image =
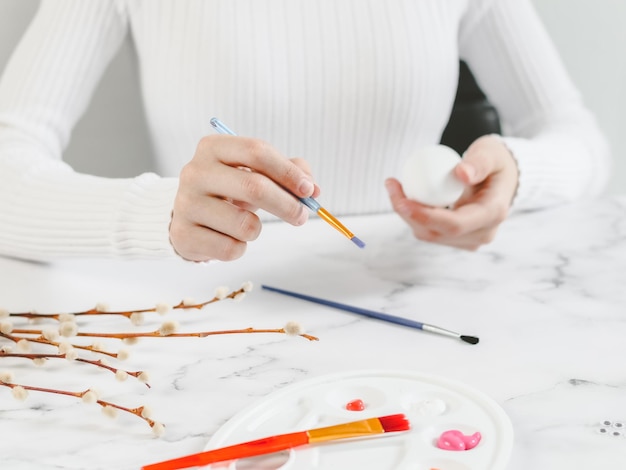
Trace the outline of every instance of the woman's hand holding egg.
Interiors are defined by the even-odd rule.
[[[478,139],[467,149],[462,160],[452,149],[441,146],[431,146],[419,151],[406,163],[401,180],[390,178],[385,182],[393,208],[411,227],[416,238],[425,241],[447,245],[469,250],[476,250],[482,245],[492,241],[501,222],[507,217],[518,183],[518,170],[515,160],[500,138],[489,135]]]

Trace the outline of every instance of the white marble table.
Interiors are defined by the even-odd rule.
[[[198,311],[174,311],[166,317],[180,322],[180,332],[249,327],[280,328],[289,321],[298,321],[318,342],[272,334],[224,336],[204,338],[147,338],[130,347],[131,357],[122,365],[130,370],[149,370],[151,389],[132,379],[118,383],[107,371],[57,360],[38,368],[23,360],[3,359],[0,370],[12,369],[16,382],[81,390],[96,386],[101,396],[127,406],[150,405],[155,419],[167,425],[165,435],[156,439],[146,424],[133,416],[120,414],[114,421],[102,415],[96,405],[86,405],[75,399],[32,392],[23,403],[12,398],[10,390],[0,386],[0,469],[138,469],[141,465],[202,450],[212,435],[239,410],[288,385],[324,374],[363,369],[401,369],[439,375],[462,382],[489,395],[503,407],[513,423],[515,438],[509,469],[514,470],[626,468],[626,436],[611,436],[599,433],[602,420],[626,423],[626,198],[615,198],[515,216],[506,221],[493,244],[473,253],[417,242],[394,214],[342,219],[368,246],[359,250],[317,218],[297,229],[282,223],[270,223],[240,261],[202,266],[179,262],[72,261],[47,266],[5,259],[0,261],[0,307],[15,311],[73,311],[88,309],[103,300],[112,309],[140,309],[162,301],[174,304],[183,298],[209,299],[217,286],[237,287],[247,280],[258,286],[240,302],[225,301]],[[267,284],[427,322],[481,337],[476,347],[460,341],[367,319],[261,290],[259,284]],[[120,320],[101,321],[96,327],[144,330],[157,328],[164,318],[148,314],[144,325],[138,328]]]

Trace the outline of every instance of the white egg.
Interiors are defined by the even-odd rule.
[[[464,184],[454,176],[453,169],[460,161],[460,155],[452,148],[442,145],[430,145],[419,149],[405,161],[400,179],[405,195],[409,198],[425,205],[443,207],[449,206],[458,200],[464,189]]]

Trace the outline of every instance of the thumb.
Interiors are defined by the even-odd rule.
[[[470,185],[474,185],[482,182],[490,175],[500,170],[502,165],[498,163],[498,158],[496,158],[499,154],[498,149],[488,137],[486,138],[481,138],[476,141],[466,150],[460,163],[456,166],[454,171],[456,176],[463,182]]]
[[[454,174],[457,179],[467,186],[473,186],[483,181],[488,176],[489,172],[480,170],[485,166],[477,165],[470,161],[466,161],[464,156],[463,161],[459,162],[454,169]]]

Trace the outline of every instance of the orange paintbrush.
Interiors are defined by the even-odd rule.
[[[348,438],[353,438],[392,432],[406,431],[410,429],[410,425],[404,414],[397,414],[388,416],[373,418],[309,430],[277,435],[256,440],[198,453],[170,460],[143,466],[141,470],[174,470],[197,466],[202,466],[218,462],[251,457],[286,450],[304,445]]]

